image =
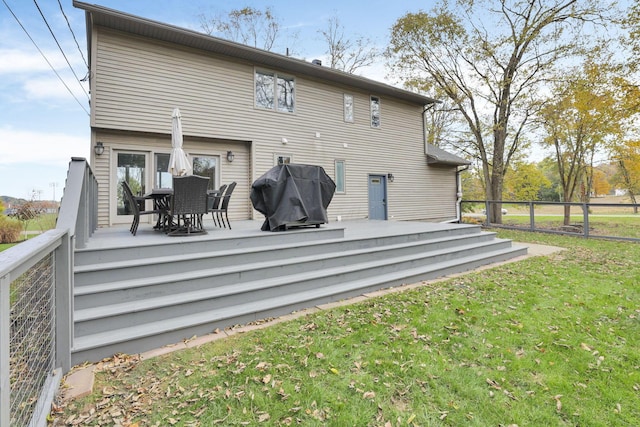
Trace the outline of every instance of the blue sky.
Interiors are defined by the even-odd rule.
[[[86,57],[86,40],[84,11],[73,8],[71,0],[2,0],[0,7],[0,195],[44,200],[61,199],[70,157],[89,157],[90,143],[88,86],[78,81],[86,76],[87,70],[82,54]],[[413,0],[392,1],[386,0],[352,1],[325,0],[318,2],[283,1],[175,0],[89,0],[88,2],[158,21],[200,31],[200,16],[224,16],[228,11],[246,6],[263,9],[269,5],[286,30],[298,32],[295,50],[299,57],[307,59],[323,58],[323,48],[318,31],[326,28],[328,18],[337,15],[350,38],[360,35],[368,37],[381,46],[386,44],[390,28],[396,20],[407,12],[431,8],[434,2]],[[383,61],[359,74],[380,80],[384,78]],[[54,39],[39,11],[38,5],[54,35]],[[9,9],[14,13],[29,35],[27,35]],[[74,34],[80,49],[76,45],[69,26]],[[56,39],[65,54],[60,53]],[[56,75],[57,71],[65,85]],[[47,64],[47,59],[56,71]]]

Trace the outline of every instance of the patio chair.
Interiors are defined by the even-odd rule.
[[[202,217],[207,213],[207,190],[209,178],[195,175],[188,176],[173,177],[173,193],[169,215],[170,219],[168,222],[171,229],[169,235],[174,236],[198,234],[202,234],[207,232],[203,229]]]
[[[222,198],[221,203],[219,208],[211,210],[213,217],[213,215],[217,216],[218,221],[225,229],[226,227],[224,220],[224,217],[226,217],[226,222],[230,230],[231,226],[228,217],[228,207],[231,196],[235,188],[237,183],[235,181],[228,185]]]
[[[227,187],[224,183],[218,190],[213,192],[213,194],[209,194],[210,202],[208,207],[208,211],[212,213],[212,218],[216,226],[221,227],[223,226],[218,225],[214,211],[215,210],[219,209],[222,198]]]
[[[126,181],[122,181],[125,198],[125,202],[130,208],[134,217],[132,224],[130,228],[130,232],[135,236],[136,235],[140,220],[140,215],[156,214],[160,215],[164,213],[164,211],[160,209],[145,210],[144,206],[145,200],[143,197],[138,197],[134,196],[130,187]]]

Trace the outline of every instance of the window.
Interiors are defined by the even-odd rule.
[[[117,215],[131,215],[134,209],[129,205],[122,188],[122,181],[127,181],[131,189],[134,196],[140,196],[145,193],[146,169],[146,155],[142,153],[135,153],[119,152],[117,155],[117,165],[115,170],[116,174],[117,188],[117,192],[116,209]]]
[[[346,122],[353,123],[354,121],[354,114],[353,95],[348,94],[344,94],[344,121]]]
[[[275,157],[275,165],[291,164],[292,162],[292,156],[289,154],[276,154]]]
[[[380,119],[380,101],[379,97],[371,96],[370,99],[371,124],[371,128],[380,128],[381,124]]]
[[[198,156],[193,156],[193,174],[195,175],[204,176],[209,178],[208,190],[213,190],[219,187],[216,184],[217,171],[217,167],[219,163],[219,158],[217,157],[197,155]]]
[[[285,76],[272,72],[255,71],[255,107],[283,112],[293,113],[295,101],[295,79],[292,77]]]
[[[336,193],[340,193],[344,194],[346,192],[345,187],[345,160],[335,160],[335,173]]]
[[[170,158],[170,154],[160,153],[155,153],[155,177],[154,188],[172,188],[172,175],[168,171],[168,167]]]

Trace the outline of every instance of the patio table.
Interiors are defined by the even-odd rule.
[[[168,229],[170,224],[167,224],[168,218],[167,212],[169,211],[171,204],[171,198],[173,194],[173,189],[167,188],[154,188],[151,192],[144,195],[144,198],[153,200],[154,210],[160,210],[162,213],[158,215],[158,218],[154,229],[165,231]]]

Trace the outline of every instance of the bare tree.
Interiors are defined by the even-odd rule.
[[[379,53],[370,39],[362,36],[356,36],[355,40],[351,40],[345,36],[345,31],[344,27],[340,22],[338,16],[335,15],[328,19],[327,26],[324,30],[318,30],[327,46],[325,53],[329,56],[329,67],[353,74],[361,68],[372,65],[375,61]]]
[[[229,12],[226,17],[220,18],[210,18],[204,15],[200,15],[201,27],[204,32],[210,35],[219,34],[224,38],[253,47],[269,51],[273,51],[279,48],[278,44],[282,38],[286,36],[283,32],[281,23],[276,17],[270,7],[261,10],[249,6],[239,9],[234,9]],[[293,48],[293,42],[291,47],[285,47],[284,49],[288,54],[292,54]],[[290,37],[294,40],[298,37],[294,34]]]
[[[393,27],[388,53],[393,71],[405,81],[409,87],[441,90],[452,103],[468,134],[467,142],[481,161],[488,200],[502,200],[503,182],[509,163],[523,149],[528,122],[536,110],[538,94],[558,61],[579,51],[585,44],[585,38],[579,33],[584,23],[600,22],[604,5],[596,0],[460,0],[456,2],[439,4],[432,12],[410,13],[399,19]],[[489,217],[491,222],[501,223],[501,211],[499,205],[494,205]]]

